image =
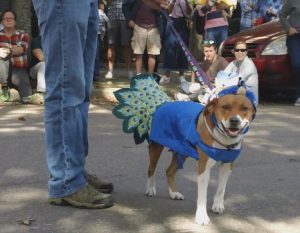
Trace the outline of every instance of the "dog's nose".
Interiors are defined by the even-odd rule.
[[[234,127],[235,127],[239,126],[240,122],[239,118],[237,117],[233,117],[229,119],[231,120],[229,121],[231,126]]]

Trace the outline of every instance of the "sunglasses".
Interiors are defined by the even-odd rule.
[[[215,44],[215,41],[213,40],[204,40],[203,43],[203,45],[211,45]]]
[[[246,49],[234,49],[234,52],[246,52],[248,50]]]

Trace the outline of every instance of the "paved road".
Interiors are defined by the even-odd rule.
[[[144,195],[147,165],[147,144],[135,146],[132,137],[121,132],[121,122],[112,116],[110,104],[91,105],[90,124],[90,155],[87,161],[88,170],[114,183],[115,187],[114,196],[116,203],[114,207],[104,210],[87,210],[68,207],[56,207],[47,204],[47,182],[48,174],[44,154],[43,106],[0,106],[0,172],[0,233],[7,233],[131,233],[135,232],[150,233],[196,232],[215,233],[300,233],[300,209],[299,205],[300,195],[300,149],[299,145],[300,131],[300,108],[286,105],[266,104],[260,106],[258,115],[245,142],[244,150],[228,183],[225,205],[226,211],[222,216],[208,212],[212,222],[209,226],[202,227],[194,223],[197,194],[196,174],[197,164],[192,160],[187,161],[183,170],[179,172],[177,179],[178,188],[185,196],[185,201],[173,201],[168,198],[165,175],[165,170],[171,157],[167,151],[162,156],[157,173],[157,186],[158,196],[150,199]],[[217,169],[213,169],[208,195],[208,206],[212,206],[212,197],[216,189]],[[25,221],[29,219],[34,220],[30,226],[19,225],[18,220]]]

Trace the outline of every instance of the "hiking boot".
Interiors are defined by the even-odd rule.
[[[0,100],[4,102],[6,102],[10,100],[10,91],[8,87],[2,87],[2,93],[0,97]]]
[[[100,209],[107,208],[113,206],[113,200],[110,194],[104,194],[99,192],[91,186],[87,185],[75,193],[71,195],[65,197],[59,198],[48,198],[48,201],[50,204],[62,206],[71,206],[81,208],[96,209]]]
[[[98,191],[102,193],[111,193],[113,190],[113,184],[109,182],[105,182],[100,179],[95,175],[89,174],[87,174],[85,178],[89,185],[96,189]]]

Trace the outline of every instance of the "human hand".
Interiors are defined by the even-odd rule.
[[[291,27],[290,28],[287,33],[290,37],[291,36],[297,34],[298,32],[295,28]]]
[[[0,58],[4,59],[8,57],[11,52],[9,48],[0,48]]]
[[[128,23],[129,27],[133,28],[135,26],[135,22],[132,20],[131,19]]]

